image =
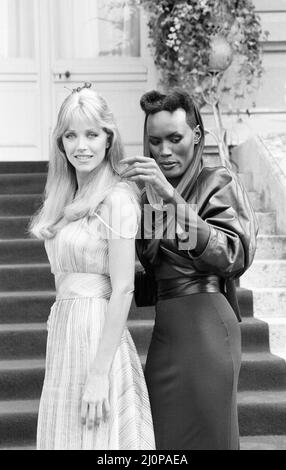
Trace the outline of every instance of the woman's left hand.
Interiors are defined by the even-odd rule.
[[[149,183],[159,196],[166,202],[173,196],[174,190],[173,186],[170,184],[166,178],[156,162],[153,158],[142,156],[135,156],[123,159],[120,163],[128,165],[128,168],[124,170],[121,174],[122,177],[129,179],[132,181],[138,182]]]
[[[81,408],[81,416],[82,424],[87,425],[88,429],[92,429],[94,425],[98,426],[103,420],[108,421],[110,412],[109,395],[109,379],[108,374],[104,374],[93,372],[89,376],[85,385],[82,399]]]

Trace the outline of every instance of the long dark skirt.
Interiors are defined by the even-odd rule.
[[[145,373],[151,404],[157,450],[239,450],[239,435],[237,409],[237,388],[241,359],[241,336],[239,324],[233,311],[222,293],[199,293],[157,302],[155,325],[147,359]]]

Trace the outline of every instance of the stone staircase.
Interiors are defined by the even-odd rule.
[[[38,405],[44,375],[46,338],[46,323],[50,308],[54,300],[54,285],[42,242],[29,239],[26,230],[30,215],[35,211],[40,202],[46,176],[46,163],[28,163],[0,163],[0,449],[35,449],[35,441]],[[242,440],[242,448],[258,448],[266,438],[265,447],[273,445],[273,435],[279,435],[279,447],[284,447],[286,431],[286,364],[284,360],[270,353],[268,323],[253,317],[253,292],[243,286],[238,288],[238,295],[243,317],[241,327],[242,333],[243,358],[239,384],[239,417]],[[143,365],[151,335],[154,317],[154,308],[137,308],[132,304],[128,324],[140,355]],[[272,262],[272,253],[283,253],[283,241],[277,241],[274,249],[270,239],[261,238],[259,242],[258,261],[261,253],[267,252],[268,259]],[[274,213],[260,213],[259,217],[264,236],[273,236]],[[248,176],[243,177],[250,190],[250,180]],[[264,272],[263,266],[259,266],[260,272]]]
[[[254,263],[241,279],[240,284],[244,287],[251,289],[253,293],[254,312],[254,316],[268,323],[270,336],[270,351],[286,359],[286,234],[279,233],[279,229],[276,222],[276,213],[267,208],[260,195],[251,190],[249,193],[252,198],[253,204],[259,219],[259,224],[260,228],[258,238],[258,244]],[[252,188],[252,175],[249,173],[246,178],[248,188]],[[240,177],[245,177],[245,174]]]

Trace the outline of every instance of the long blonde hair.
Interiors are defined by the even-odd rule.
[[[122,180],[119,175],[120,167],[120,162],[124,157],[124,151],[119,132],[112,113],[103,97],[93,90],[84,88],[70,94],[64,101],[59,112],[56,126],[53,133],[48,175],[44,195],[44,202],[41,208],[31,221],[30,232],[38,238],[43,239],[53,238],[59,229],[68,222],[77,220],[86,216],[94,215],[99,205],[116,184]],[[75,117],[94,121],[108,134],[110,144],[103,162],[93,171],[89,175],[83,189],[76,197],[77,181],[75,169],[67,159],[62,142],[63,135]],[[134,195],[138,198],[138,187],[133,183],[127,182]]]

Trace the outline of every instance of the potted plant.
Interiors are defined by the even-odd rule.
[[[224,139],[221,117],[219,107],[219,100],[227,94],[229,102],[249,97],[258,86],[263,71],[261,41],[263,37],[267,37],[267,32],[263,35],[259,17],[251,0],[160,0],[155,2],[151,0],[139,0],[149,14],[149,33],[155,63],[160,72],[162,86],[166,89],[179,85],[190,93],[201,108],[207,103],[212,105],[216,121],[219,139]],[[220,152],[226,152],[225,148],[221,148]]]

